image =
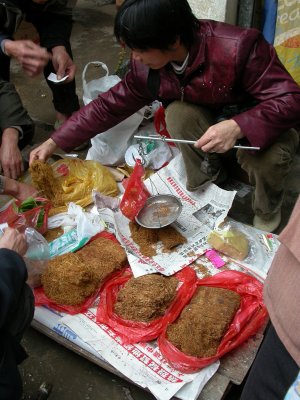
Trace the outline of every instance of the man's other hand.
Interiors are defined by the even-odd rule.
[[[22,256],[26,253],[28,246],[26,240],[25,235],[21,233],[16,229],[8,227],[4,230],[4,234],[3,235],[0,239],[0,248],[4,248],[12,250],[16,252],[20,255]]]

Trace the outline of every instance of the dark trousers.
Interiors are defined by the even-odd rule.
[[[80,108],[78,97],[76,94],[76,88],[75,79],[69,83],[63,84],[56,84],[48,80],[47,78],[51,72],[55,73],[54,68],[51,62],[50,61],[44,70],[44,75],[47,83],[52,92],[53,98],[53,102],[55,110],[61,113],[66,115],[70,115],[76,111]],[[66,45],[66,49],[71,58],[73,58],[70,44]]]
[[[34,307],[34,298],[31,289],[26,285],[25,285],[19,304],[19,308],[15,314],[11,316],[11,323],[6,327],[4,332],[0,332],[0,336],[2,352],[0,363],[0,400],[20,400],[22,393],[22,382],[18,368],[18,366],[27,356],[26,352],[20,344],[20,341],[24,332],[31,322],[33,317]]]
[[[299,143],[299,136],[295,129],[291,129],[286,132],[281,134],[271,146],[263,151],[253,153],[240,149],[236,153],[237,160],[241,167],[247,174],[250,182],[254,187],[252,206],[254,213],[259,216],[263,216],[265,220],[272,219],[275,213],[279,211],[282,204],[285,188],[286,178],[291,169],[292,162],[295,156]],[[167,107],[165,112],[167,129],[171,136],[176,139],[181,139],[198,140],[215,121],[215,115],[211,110],[189,103],[175,101]],[[219,177],[218,172],[223,169],[222,158],[228,157],[227,153],[205,153],[192,145],[182,144],[176,144],[182,154],[187,176],[187,190],[192,191],[196,190],[207,181],[215,181]]]
[[[48,80],[47,78],[51,72],[55,73],[51,60],[44,69],[44,75],[47,83],[52,92],[53,99],[53,103],[55,110],[61,113],[66,115],[70,115],[76,111],[80,108],[78,97],[76,94],[76,87],[75,80],[65,84],[56,84]],[[3,80],[10,81],[10,58],[1,54],[0,59],[0,75]],[[66,48],[66,50],[72,59],[72,54],[70,44]]]
[[[270,324],[269,328],[259,351],[253,364],[243,390],[240,400],[283,400],[285,395],[297,376],[299,371],[299,367],[290,355],[280,340],[272,324]]]

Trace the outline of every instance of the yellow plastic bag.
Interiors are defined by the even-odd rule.
[[[108,196],[117,196],[119,192],[116,181],[110,171],[106,167],[95,161],[90,160],[72,159],[66,158],[53,163],[51,166],[58,184],[62,189],[62,193],[59,194],[59,204],[63,204],[61,206],[53,207],[50,211],[51,216],[66,210],[68,203],[73,202],[79,206],[84,207],[92,203],[92,191],[93,189]]]

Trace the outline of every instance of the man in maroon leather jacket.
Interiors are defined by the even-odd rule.
[[[261,148],[254,154],[239,149],[237,153],[238,161],[249,176],[250,182],[255,186],[253,204],[255,215],[254,226],[272,231],[280,224],[280,210],[284,189],[284,182],[299,141],[298,134],[292,128],[299,124],[300,106],[300,89],[277,58],[274,48],[266,42],[259,31],[207,20],[196,20],[186,0],[127,0],[118,11],[115,21],[115,34],[119,42],[132,49],[131,69],[122,81],[75,114],[43,144],[31,153],[31,162],[35,159],[46,160],[57,147],[69,151],[100,132],[106,131],[155,99],[161,100],[166,108],[166,121],[168,130],[172,137],[197,140],[196,145],[180,145],[188,177],[187,188],[193,191],[208,180],[220,183],[223,179],[221,158],[239,142]]]

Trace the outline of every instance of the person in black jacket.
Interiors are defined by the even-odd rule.
[[[10,59],[14,58],[21,66],[24,72],[33,78],[44,71],[44,75],[53,95],[53,102],[57,117],[57,126],[80,108],[74,79],[76,67],[73,61],[70,40],[72,28],[72,8],[68,6],[68,0],[3,0],[0,4],[0,88],[1,98],[5,98],[3,92],[4,83],[10,81]],[[24,19],[33,24],[39,34],[40,44],[37,44],[30,40],[14,40],[13,37],[20,23]],[[9,137],[10,148],[15,144],[15,139],[18,135],[31,139],[32,133],[26,136],[23,127],[24,120],[18,120],[19,111],[14,114],[10,113],[10,123],[14,127],[14,132],[10,132]],[[20,155],[13,158],[19,158],[18,167],[12,161],[8,162],[8,172],[4,171],[5,175],[15,179],[20,173]],[[52,71],[60,79],[69,76],[64,82],[59,84],[51,82],[47,78]],[[7,110],[3,109],[0,101],[0,113],[7,126],[8,120]],[[6,87],[16,98],[16,92],[14,86]],[[0,127],[3,135],[5,126],[0,122]],[[26,117],[27,123],[31,124],[30,117]],[[11,122],[13,114],[16,120]],[[13,154],[17,153],[16,145]],[[0,152],[0,163],[1,161],[1,150]]]
[[[22,393],[22,382],[18,368],[18,364],[28,356],[20,343],[23,333],[33,318],[34,306],[34,299],[32,291],[26,283],[27,275],[27,271],[25,263],[22,257],[25,254],[27,247],[25,235],[12,228],[6,228],[3,235],[0,240],[0,400],[20,400]]]
[[[24,107],[20,98],[13,84],[0,78],[0,124],[1,142],[0,151],[0,164],[4,175],[9,178],[16,179],[20,177],[24,170],[24,166],[21,151],[26,145],[30,143],[34,133],[34,124]]]

